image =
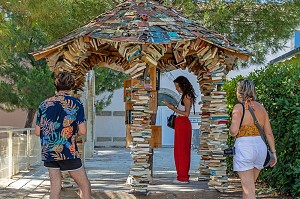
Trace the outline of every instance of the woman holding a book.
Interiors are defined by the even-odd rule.
[[[243,80],[238,83],[236,92],[239,103],[234,106],[232,114],[232,123],[229,130],[231,135],[236,137],[235,145],[235,154],[233,158],[233,167],[234,171],[237,171],[240,178],[243,190],[243,199],[255,199],[255,182],[259,174],[260,170],[264,168],[264,164],[267,154],[267,147],[265,142],[264,142],[251,114],[252,109],[260,125],[264,131],[266,138],[271,150],[274,155],[275,159],[269,166],[274,167],[277,161],[274,138],[269,120],[268,113],[262,105],[256,101],[255,87],[252,81],[248,80]]]
[[[189,117],[191,108],[194,104],[196,99],[196,95],[193,87],[187,78],[183,76],[178,76],[174,81],[175,86],[177,91],[181,94],[181,98],[179,103],[177,107],[167,102],[163,101],[167,106],[169,108],[174,111],[178,115],[175,119],[175,123],[174,127],[175,131],[174,144],[174,157],[177,174],[177,178],[172,182],[176,183],[180,183],[184,184],[189,183],[189,175],[191,152],[191,144],[192,128],[191,123],[188,117]]]

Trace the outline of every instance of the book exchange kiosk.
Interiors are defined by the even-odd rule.
[[[84,142],[83,156],[91,157],[93,153],[93,121],[94,88],[92,81],[92,75],[86,75],[95,67],[105,67],[128,74],[131,78],[124,81],[124,94],[126,130],[126,145],[130,148],[133,164],[129,172],[129,181],[133,192],[146,194],[148,185],[151,180],[154,148],[161,147],[162,131],[160,126],[155,125],[157,106],[157,91],[159,87],[158,77],[160,73],[175,70],[180,68],[188,71],[196,76],[199,83],[201,94],[201,110],[195,110],[201,112],[200,129],[201,133],[199,150],[200,172],[199,180],[207,180],[209,187],[223,192],[231,189],[226,172],[227,167],[223,151],[227,146],[228,130],[227,126],[228,118],[226,111],[225,97],[226,93],[221,91],[227,73],[235,67],[235,63],[239,59],[246,61],[250,57],[250,52],[217,32],[207,29],[196,22],[190,20],[180,12],[172,8],[164,6],[158,2],[145,0],[128,0],[118,5],[112,10],[97,17],[87,24],[73,31],[32,54],[36,60],[45,58],[51,70],[55,73],[62,71],[68,71],[74,73],[76,80],[76,91],[83,90],[87,78],[86,106],[88,134]]]

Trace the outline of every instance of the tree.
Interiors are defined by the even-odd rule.
[[[214,30],[222,34],[226,34],[231,39],[242,46],[247,48],[254,54],[251,58],[251,63],[263,63],[265,60],[265,56],[270,52],[275,53],[284,48],[284,44],[290,39],[296,27],[298,27],[300,23],[300,2],[295,0],[289,1],[267,0],[268,1],[246,0],[229,0],[225,1],[219,0],[205,0],[201,1],[193,0],[174,0],[170,1],[164,1],[169,5],[174,6],[184,11],[185,14],[197,21],[209,29]]]
[[[24,127],[31,127],[33,122],[34,116],[37,108],[40,102],[54,93],[54,88],[53,81],[51,77],[51,73],[46,65],[46,61],[35,61],[28,53],[33,51],[34,48],[44,45],[47,41],[47,39],[43,33],[33,24],[28,21],[20,15],[11,13],[9,14],[6,13],[1,20],[0,45],[1,49],[0,54],[0,74],[1,78],[0,85],[0,101],[1,105],[0,108],[7,111],[11,111],[17,108],[19,108],[27,111],[27,118]]]
[[[0,46],[2,50],[0,53],[0,75],[3,80],[0,85],[0,107],[7,111],[11,111],[17,108],[27,110],[28,114],[25,127],[31,127],[34,115],[39,103],[47,97],[53,95],[54,91],[53,81],[51,78],[52,74],[48,69],[45,61],[43,60],[36,62],[29,53],[34,51],[49,43],[50,41],[62,36],[85,23],[96,15],[112,8],[114,4],[110,1],[96,1],[92,0],[86,1],[79,0],[75,1],[58,1],[46,0],[41,2],[36,0],[20,1],[0,1],[2,9],[0,21]],[[96,69],[96,95],[105,92],[110,92],[108,98],[103,98],[96,103],[97,110],[102,109],[110,103],[114,90],[123,86],[123,81],[127,76],[121,73],[108,69]]]
[[[78,28],[87,23],[94,18],[99,15],[105,12],[114,8],[114,6],[122,2],[124,0],[113,0],[115,1],[107,0],[54,0],[42,0],[44,1],[36,0],[16,1],[12,1],[0,0],[0,5],[6,10],[10,12],[17,13],[25,17],[30,21],[36,23],[39,27],[51,40],[55,40]]]

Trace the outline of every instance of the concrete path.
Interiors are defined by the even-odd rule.
[[[204,199],[227,198],[227,199],[242,198],[240,193],[228,194],[222,194],[214,190],[209,190],[206,182],[200,182],[197,180],[200,157],[193,150],[191,161],[190,180],[190,184],[177,185],[171,184],[176,176],[174,165],[173,152],[173,148],[159,148],[154,150],[153,180],[147,189],[150,191],[148,196],[137,196],[129,194],[130,186],[126,184],[126,181],[132,161],[129,149],[123,148],[97,148],[93,158],[86,159],[85,166],[92,185],[93,198],[100,199],[138,199],[142,198],[153,199],[176,199],[196,199],[200,198]],[[20,198],[24,199],[39,198],[49,198],[49,188],[50,186],[47,169],[40,164],[31,168],[30,171],[24,171],[10,179],[4,179],[0,180],[0,199],[15,199]],[[79,198],[77,194],[76,184],[70,181],[70,184],[63,184],[69,188],[63,188],[61,199],[71,199]]]

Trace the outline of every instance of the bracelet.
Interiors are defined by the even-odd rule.
[[[275,151],[271,151],[271,153],[274,153],[272,154],[276,153],[276,149]]]

